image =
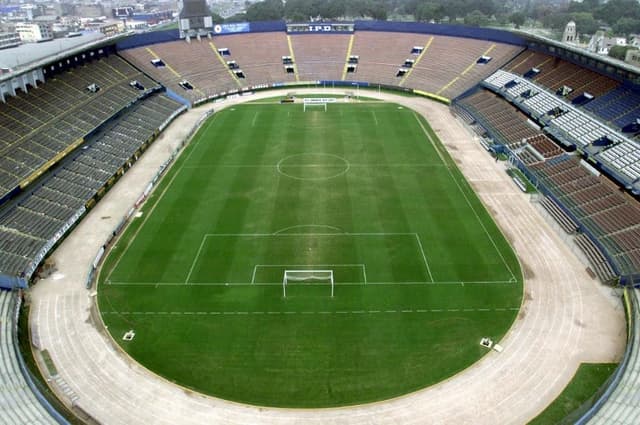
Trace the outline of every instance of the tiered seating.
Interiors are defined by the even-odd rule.
[[[395,76],[397,72],[407,59],[417,60],[417,55],[411,55],[411,49],[415,46],[425,47],[433,36],[425,34],[359,31],[355,33],[351,54],[359,56],[359,60],[356,73],[346,78],[353,80],[392,85],[399,85],[403,79]]]
[[[201,40],[167,42],[122,51],[123,56],[172,90],[192,101],[254,85],[295,81],[295,76],[285,72],[281,57],[293,55],[299,81],[343,80],[368,82],[372,84],[400,85],[437,94],[450,99],[456,97],[505,64],[520,51],[521,47],[488,41],[435,35],[364,31],[356,31],[353,35],[311,33],[290,35],[292,53],[284,33],[241,34],[214,36],[212,42],[205,38]],[[344,75],[350,43],[350,55],[360,56],[355,73]],[[227,68],[226,61],[235,61],[246,77],[237,81]],[[406,59],[413,59],[416,63],[406,77],[396,77],[398,68],[402,67]],[[222,62],[214,49],[228,48],[230,53]],[[423,56],[411,55],[411,49],[415,46],[425,47]],[[490,56],[491,60],[483,65],[476,62],[482,55]],[[184,90],[179,83],[186,80],[193,86],[193,90]],[[155,67],[150,61],[160,59],[168,66]]]
[[[55,170],[45,182],[31,192],[30,196],[5,211],[0,218],[0,272],[12,275],[20,275],[34,259],[51,238],[60,230],[133,155],[181,105],[164,95],[153,95],[137,104],[92,140],[87,141],[87,148],[76,154]]]
[[[229,48],[230,56],[224,56],[225,61],[235,60],[245,75],[245,79],[241,82],[243,86],[253,86],[278,82],[290,82],[295,81],[295,75],[286,73],[282,61],[282,57],[290,55],[285,32],[273,32],[269,33],[254,33],[217,36],[212,39],[217,47]]]
[[[532,68],[536,68],[540,69],[552,59],[549,56],[542,53],[529,50],[525,50],[513,59],[504,69],[516,74],[523,75]]]
[[[636,231],[640,229],[640,207],[635,200],[629,198],[623,194],[613,185],[602,177],[596,177],[579,164],[578,159],[561,156],[541,163],[531,165],[531,169],[556,196],[563,205],[588,228],[609,251],[617,263],[622,273],[629,273],[640,269],[640,250],[633,238],[637,235]]]
[[[566,96],[568,100],[572,100],[586,92],[596,97],[603,95],[618,86],[619,82],[603,75],[579,66],[567,61],[541,53],[529,51],[525,51],[512,60],[511,62],[505,69],[520,75],[524,75],[533,68],[539,69],[540,73],[533,77],[537,83],[555,92],[563,86],[571,87],[572,91]]]
[[[630,291],[631,314],[633,326],[629,326],[632,332],[629,336],[627,344],[630,349],[627,362],[619,381],[604,404],[589,421],[590,424],[597,425],[634,425],[638,423],[638,411],[640,407],[640,401],[638,398],[638,388],[640,388],[640,325],[640,306],[638,290],[632,289]]]
[[[503,143],[513,148],[523,145],[523,139],[538,135],[540,132],[536,130],[527,123],[527,118],[505,100],[485,90],[481,90],[461,100],[460,104],[478,120],[485,128],[488,126],[493,130],[494,135],[500,138]]]
[[[635,119],[640,117],[640,93],[628,87],[621,86],[600,97],[595,99],[587,104],[584,108],[601,117],[605,121],[609,121],[621,128]]]
[[[341,80],[348,48],[349,41],[351,36],[344,34],[299,34],[295,35],[291,35],[291,40],[300,81],[333,80]]]
[[[544,208],[555,220],[566,233],[570,234],[574,233],[578,230],[578,226],[551,198],[545,197],[539,202]]]
[[[243,85],[233,78],[226,65],[226,59],[221,60],[216,49],[223,46],[217,46],[208,39],[204,38],[200,41],[193,39],[189,44],[183,40],[162,43],[147,47],[139,47],[121,52],[122,56],[173,91],[177,94],[193,101],[237,89]],[[167,65],[159,68],[153,65],[151,61],[159,58]],[[186,80],[193,86],[193,90],[185,90],[179,83]]]
[[[0,290],[0,389],[0,404],[1,408],[0,421],[4,424],[58,424],[40,404],[28,385],[21,371],[17,354],[16,342],[13,338],[12,328],[15,324],[14,303],[14,293],[4,290]]]
[[[528,87],[533,91],[530,93],[537,93],[522,102],[523,106],[533,112],[535,116],[539,117],[544,115],[555,108],[561,107],[562,105],[561,101],[548,93],[536,90],[532,85],[523,82],[518,87]]]
[[[518,157],[524,164],[531,165],[540,162],[540,159],[533,154],[530,150],[525,147],[524,149],[519,150],[515,152]]]
[[[608,163],[618,170],[632,181],[634,181],[640,178],[640,144],[633,142],[629,142],[625,143],[621,143],[605,150],[596,156],[601,161]]]
[[[615,143],[625,140],[623,136],[564,100],[546,91],[535,83],[503,70],[499,70],[483,81],[484,86],[502,94],[532,116],[540,121],[541,125],[547,125],[545,130],[563,143],[569,145],[573,145],[582,148],[594,142],[605,138]]]
[[[485,83],[492,88],[497,90],[512,82],[519,84],[519,83],[524,80],[520,77],[514,77],[514,75],[508,72],[502,70],[498,70],[483,80]],[[520,94],[519,92],[515,97]]]
[[[564,153],[564,151],[560,148],[550,139],[546,135],[540,134],[527,139],[526,142],[545,158],[551,158],[555,157]]]
[[[116,56],[110,56],[55,76],[39,87],[15,98],[9,98],[6,104],[0,107],[0,197],[6,194],[21,182],[57,155],[62,153],[89,132],[140,96],[142,91],[130,86],[130,82],[135,79],[141,82],[147,91],[158,85]],[[89,92],[86,87],[91,84],[97,84],[101,89],[96,93]]]
[[[581,146],[585,146],[605,136],[611,137],[612,133],[605,127],[589,117],[576,111],[571,111],[552,120],[550,126],[555,127],[568,135]]]
[[[605,282],[609,281],[617,276],[598,247],[597,247],[589,237],[583,234],[581,234],[576,236],[574,240],[576,244],[585,255],[592,266],[593,270],[600,279]]]
[[[458,96],[476,84],[480,80],[490,75],[512,58],[520,49],[520,47],[480,40],[468,39],[462,40],[454,37],[436,36],[405,82],[405,86],[437,94],[452,99]],[[487,64],[479,64],[475,62],[483,55],[491,56],[492,60]]]

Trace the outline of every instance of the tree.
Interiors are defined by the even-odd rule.
[[[468,8],[464,0],[450,0],[452,1],[447,1],[443,3],[444,12],[446,17],[447,15],[451,20],[455,20],[456,18],[465,16],[465,12],[472,9]]]
[[[626,35],[640,32],[640,19],[624,17],[617,21],[613,26],[613,30],[615,34],[622,35]]]
[[[247,21],[247,17],[245,13],[238,13],[228,17],[225,21],[225,22],[232,23],[241,22],[245,22]]]
[[[375,20],[379,20],[383,21],[387,19],[387,11],[384,4],[380,1],[375,2],[371,3],[367,9],[367,15]]]
[[[281,0],[266,0],[261,2],[251,4],[247,9],[246,14],[247,21],[264,21],[279,20],[284,17],[284,7]]]
[[[571,14],[571,19],[575,21],[577,31],[584,34],[592,34],[596,32],[599,27],[598,22],[594,18],[592,14],[587,12],[580,12]]]
[[[520,28],[524,23],[526,19],[525,15],[521,12],[517,12],[512,14],[509,19],[515,26],[516,28]]]
[[[480,10],[475,10],[465,16],[464,21],[465,25],[474,26],[485,26],[488,24],[488,20],[487,16],[482,13]]]
[[[214,24],[218,24],[224,22],[224,18],[218,14],[212,11],[211,13],[212,19]]]
[[[572,17],[567,13],[559,12],[557,13],[550,13],[543,16],[542,21],[544,26],[551,29],[558,30],[563,30],[565,26]],[[580,28],[577,29],[582,32]]]
[[[631,18],[640,19],[640,5],[637,0],[611,0],[605,4],[594,12],[596,18],[604,21],[611,25],[614,24],[623,18]]]
[[[443,19],[445,15],[444,6],[435,2],[427,2],[419,5],[418,6],[415,12],[414,17],[416,21],[430,21],[432,20],[437,22]]]
[[[329,0],[320,2],[319,7],[318,14],[324,18],[332,19],[344,16],[346,11],[345,1],[341,0]]]
[[[628,50],[637,50],[637,48],[632,46],[614,46],[609,49],[608,56],[615,58],[615,59],[624,60],[626,56],[626,54]]]
[[[348,2],[347,1],[345,6],[346,10],[346,14],[349,16],[358,17],[363,17],[368,16],[367,13],[368,0],[352,0]]]

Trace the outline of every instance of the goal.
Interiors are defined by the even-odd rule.
[[[323,108],[325,113],[327,110],[327,101],[326,99],[316,98],[304,98],[303,101],[303,112],[306,112],[308,108],[314,108],[312,107],[319,108]]]
[[[324,283],[330,285],[330,296],[334,297],[334,285],[333,270],[285,270],[283,280],[283,297],[287,297],[287,285],[296,283],[311,284],[320,284]]]

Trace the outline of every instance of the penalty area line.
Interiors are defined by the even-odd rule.
[[[464,309],[460,308],[420,309],[413,309],[401,308],[381,310],[349,310],[327,311],[292,311],[288,310],[284,311],[169,311],[162,311],[158,312],[146,311],[119,312],[117,311],[103,311],[102,314],[125,315],[167,315],[178,316],[183,315],[188,316],[199,315],[197,316],[210,315],[244,315],[294,315],[298,314],[309,315],[317,314],[332,315],[338,315],[352,314],[356,315],[367,314],[413,314],[436,313],[450,313],[491,312],[496,312],[519,311],[521,307],[508,307],[504,308],[468,308]]]
[[[395,286],[418,285],[451,285],[455,286],[476,285],[500,285],[513,284],[513,280],[476,281],[414,281],[392,282],[367,281],[365,282],[361,281],[357,282],[335,282],[335,286],[353,286],[376,285],[385,286],[383,285]],[[282,286],[282,282],[233,282],[137,282],[131,282],[111,281],[108,285],[121,286],[153,286],[157,288],[164,286],[233,286]]]

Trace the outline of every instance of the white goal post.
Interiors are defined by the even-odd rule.
[[[313,283],[313,282],[330,284],[330,294],[332,298],[334,295],[334,285],[333,270],[285,270],[283,280],[283,297],[286,297],[287,284],[300,282],[305,283]]]
[[[332,100],[335,101],[335,99],[331,98],[304,98],[303,101],[303,112],[306,112],[309,107],[323,107],[325,112],[327,111],[327,104],[331,102]]]

